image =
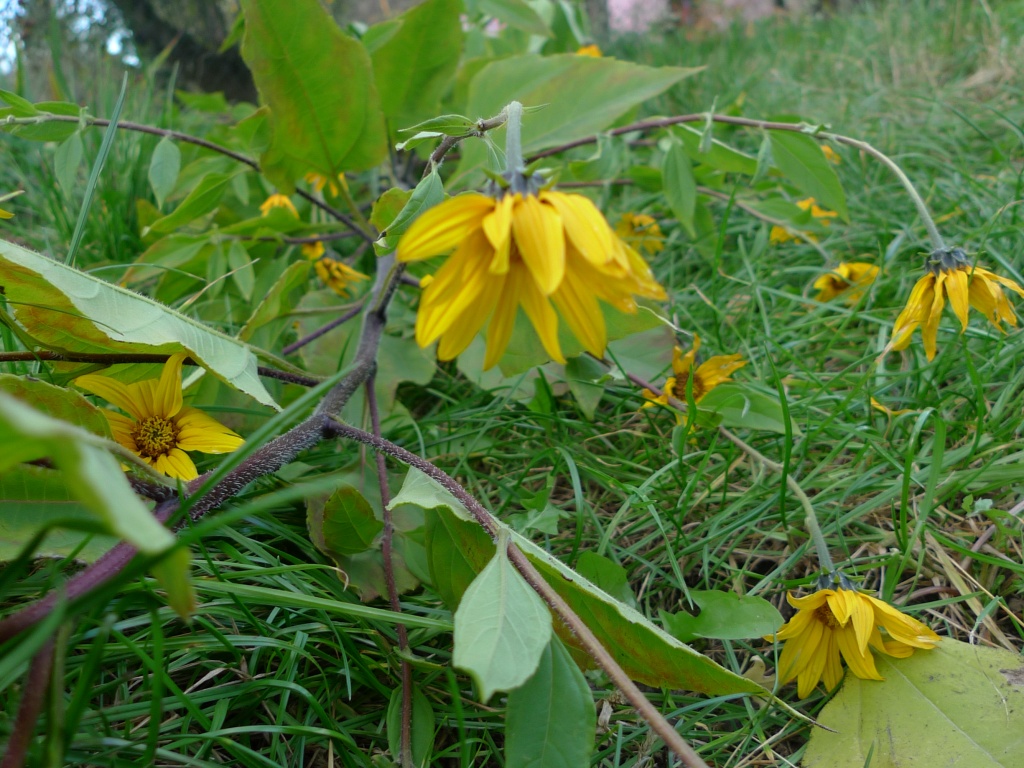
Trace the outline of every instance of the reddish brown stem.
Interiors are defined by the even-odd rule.
[[[0,768],[22,768],[45,697],[53,667],[54,649],[54,639],[51,637],[45,641],[31,661],[25,680],[20,705]]]

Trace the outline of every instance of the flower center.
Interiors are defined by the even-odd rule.
[[[169,419],[157,416],[152,416],[137,422],[130,434],[134,439],[140,455],[147,458],[155,458],[166,454],[176,446],[179,431]]]
[[[842,626],[836,616],[835,616],[826,602],[816,609],[814,613],[816,618],[830,629],[836,629]]]
[[[677,377],[674,388],[673,396],[682,402],[686,402],[686,393],[687,385],[690,375],[688,370],[687,372]],[[700,375],[695,375],[692,387],[694,402],[698,402],[707,391],[703,380]]]

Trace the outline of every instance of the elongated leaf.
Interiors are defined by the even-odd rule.
[[[494,692],[510,690],[519,686],[533,674],[552,635],[551,615],[542,600],[510,563],[504,548],[499,548],[492,559],[467,589],[455,615],[453,664],[469,673],[476,683],[482,703],[488,701]]]
[[[722,416],[720,424],[729,427],[736,427],[776,432],[782,434],[786,434],[785,415],[777,395],[764,392],[747,385],[736,383],[726,383],[716,387],[703,397],[698,410]],[[793,434],[802,434],[797,425],[792,424]]]
[[[518,100],[527,107],[547,106],[543,109],[527,113],[522,123],[523,150],[528,153],[597,134],[633,107],[661,93],[676,83],[699,72],[700,68],[661,67],[653,68],[613,59],[588,57],[569,54],[549,56],[526,54],[489,63],[478,72],[470,84],[466,109],[458,110],[473,117],[488,118],[497,115],[511,100]],[[460,170],[471,169],[483,164],[488,152],[482,141],[463,142]]]
[[[18,322],[36,339],[48,348],[80,352],[141,352],[170,354],[186,351],[222,381],[265,404],[277,407],[258,377],[256,357],[246,345],[143,296],[119,287],[6,241],[0,241],[0,281],[10,308]]]
[[[434,740],[435,720],[433,709],[429,701],[417,685],[413,685],[412,694],[411,743],[412,761],[414,766],[428,766]],[[387,713],[387,732],[389,749],[396,764],[400,764],[402,719],[402,687],[396,687],[392,693]]]
[[[1016,768],[1024,763],[1024,665],[1020,655],[995,648],[981,647],[945,638],[933,651],[916,651],[910,658],[896,659],[876,653],[875,664],[884,681],[862,680],[848,672],[842,689],[821,712],[820,723],[834,730],[814,729],[802,764],[808,768],[862,768],[870,763],[871,768],[904,768],[912,766],[969,766],[973,768]]]
[[[148,178],[156,199],[158,208],[162,208],[166,198],[174,188],[181,168],[181,153],[175,142],[165,135],[158,143],[152,155],[148,171]]]
[[[429,0],[384,23],[391,26],[398,21],[398,29],[390,30],[386,41],[374,48],[371,40],[376,26],[367,31],[364,42],[370,48],[375,80],[383,112],[391,124],[392,132],[438,114],[441,98],[449,88],[462,51],[461,0]]]
[[[80,167],[83,155],[83,146],[80,132],[75,132],[59,146],[55,154],[55,174],[63,192],[66,196],[70,196],[76,187],[78,167]]]
[[[757,159],[737,150],[713,138],[707,151],[702,151],[701,145],[704,134],[700,131],[688,125],[678,125],[673,128],[673,133],[681,139],[686,152],[695,163],[707,165],[717,170],[733,173],[740,173],[753,176],[757,170]]]
[[[687,593],[700,611],[696,616],[682,610],[674,614],[659,611],[661,622],[670,633],[685,642],[698,638],[738,639],[755,638],[773,634],[784,622],[778,610],[765,599],[755,596],[742,596],[731,592],[691,590]]]
[[[552,33],[549,27],[531,6],[523,0],[478,0],[477,7],[483,13],[491,15],[513,28],[519,29],[533,35],[545,37],[551,37]]]
[[[374,244],[375,250],[380,256],[395,249],[401,236],[420,214],[443,201],[445,196],[443,184],[438,173],[434,170],[419,182],[403,206],[394,219],[381,228],[381,235]],[[384,216],[387,209],[383,205],[379,216]]]
[[[211,173],[202,179],[177,207],[174,211],[154,222],[143,234],[171,232],[214,210],[228,190],[233,177],[245,171],[239,171],[233,174],[223,173]]]
[[[583,675],[560,640],[554,636],[544,652],[536,670],[527,682],[510,693],[508,699],[505,747],[507,768],[575,768],[588,764],[593,749],[596,724],[596,709],[591,691]]]
[[[779,170],[800,190],[815,198],[820,206],[836,211],[844,221],[850,221],[844,192],[834,169],[825,156],[818,142],[804,134],[788,131],[772,131],[770,134],[772,157]]]
[[[473,521],[462,520],[452,515],[427,513],[425,542],[431,585],[452,611],[456,610],[464,593],[479,571],[476,563],[485,563],[494,551],[493,544],[485,532]]]
[[[369,56],[361,43],[343,34],[318,0],[241,0],[246,29],[241,53],[252,74],[263,102],[270,107],[271,144],[260,160],[264,173],[280,188],[291,193],[296,179],[311,171],[331,180],[346,170],[363,170],[377,165],[387,155],[387,137]]]
[[[95,435],[105,438],[112,438],[108,422],[99,409],[94,406],[80,394],[75,391],[52,385],[46,382],[8,374],[0,374],[0,390],[55,418],[82,428]]]
[[[694,217],[697,194],[696,184],[689,158],[678,144],[674,143],[665,155],[662,172],[665,196],[670,207],[691,238],[695,238]]]

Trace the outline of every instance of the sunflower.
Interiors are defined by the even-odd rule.
[[[269,196],[260,207],[261,212],[263,216],[268,216],[273,208],[283,208],[291,212],[292,215],[298,217],[298,212],[288,196],[276,193]]]
[[[477,193],[462,194],[445,201],[418,218],[400,240],[396,253],[398,261],[411,262],[450,252],[448,259],[424,286],[416,324],[416,340],[423,348],[440,339],[437,355],[442,360],[454,359],[487,324],[485,369],[499,362],[510,340],[519,307],[533,325],[548,356],[559,362],[565,362],[558,336],[560,318],[587,351],[602,357],[607,343],[607,332],[599,300],[629,314],[637,311],[636,296],[658,299],[667,297],[641,256],[617,237],[595,205],[585,196],[536,189],[537,181],[530,178],[526,192],[496,190],[494,196]]]
[[[885,351],[906,349],[914,332],[920,325],[925,353],[929,361],[934,358],[937,350],[937,333],[943,307],[947,298],[961,326],[961,333],[967,328],[969,307],[977,309],[997,328],[1002,332],[1001,320],[1016,327],[1017,318],[1002,288],[1006,287],[1024,298],[1024,289],[1013,280],[999,276],[981,267],[971,265],[964,251],[959,248],[943,248],[933,252],[926,259],[926,274],[918,280],[894,326],[891,340]]]
[[[818,206],[815,198],[807,198],[796,202],[797,207],[804,211],[810,211],[813,219],[823,226],[830,226],[830,219],[839,216],[836,212],[825,209]],[[768,241],[772,244],[781,244],[798,238],[788,227],[775,225],[771,228]],[[817,242],[817,236],[807,233],[802,233],[807,239]]]
[[[748,364],[737,354],[713,356],[693,370],[694,361],[701,344],[699,335],[695,334],[692,348],[684,354],[679,346],[674,347],[672,366],[673,375],[667,378],[662,395],[657,395],[649,389],[644,389],[641,394],[651,402],[645,403],[644,407],[652,407],[659,404],[670,406],[670,398],[685,403],[687,399],[686,391],[692,369],[693,376],[692,392],[695,403],[699,403],[710,391],[720,384],[731,380],[731,374]]]
[[[879,267],[863,262],[842,262],[835,269],[817,278],[812,287],[818,291],[817,301],[825,302],[843,294],[847,303],[854,306],[862,297],[867,287],[873,283],[879,272]]]
[[[881,680],[870,649],[898,658],[908,657],[917,649],[932,649],[941,638],[919,621],[906,615],[884,602],[853,589],[834,589],[824,588],[802,598],[795,598],[787,592],[787,602],[798,611],[774,636],[775,640],[785,641],[778,666],[782,684],[797,678],[799,698],[808,697],[822,678],[829,692],[837,686],[842,676],[841,657],[858,678]],[[879,626],[887,632],[888,639],[882,636]]]
[[[188,482],[199,475],[195,465],[185,451],[219,454],[234,451],[244,443],[244,439],[197,408],[182,406],[181,371],[186,354],[175,354],[168,359],[159,378],[127,384],[106,376],[88,374],[74,379],[77,386],[105,399],[128,413],[130,417],[108,410],[103,411],[116,442],[139,456],[159,472]]]

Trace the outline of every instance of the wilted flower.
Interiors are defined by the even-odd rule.
[[[260,207],[261,212],[263,216],[267,216],[273,208],[280,207],[289,210],[291,214],[297,217],[298,213],[294,205],[288,196],[276,193],[269,196],[266,200]]]
[[[587,197],[536,188],[536,179],[532,179],[527,193],[496,190],[494,197],[477,193],[460,194],[434,207],[418,218],[399,241],[396,255],[400,262],[416,261],[453,251],[423,290],[416,325],[416,340],[424,348],[439,339],[438,358],[451,360],[467,347],[475,335],[487,324],[485,369],[498,362],[509,343],[518,308],[522,307],[550,358],[565,362],[558,337],[559,316],[587,351],[602,356],[608,339],[599,300],[629,314],[636,311],[635,295],[664,300],[665,294],[641,256],[617,237],[595,205]]]
[[[319,278],[339,296],[348,297],[348,289],[355,282],[368,280],[368,276],[350,267],[341,261],[329,257],[325,257],[315,261],[314,268]]]
[[[628,243],[651,256],[664,250],[664,237],[656,220],[651,216],[644,214],[625,213],[620,218],[615,228],[616,233]]]
[[[823,226],[829,226],[831,219],[839,215],[835,212],[824,209],[817,205],[815,198],[806,198],[795,203],[800,209],[805,211],[810,210],[813,218],[817,220]],[[775,225],[770,229],[769,240],[771,244],[779,244],[797,239],[788,227]],[[816,236],[810,233],[803,233],[806,238],[816,242]]]
[[[812,287],[819,292],[816,299],[821,302],[828,301],[840,295],[844,295],[847,303],[854,306],[861,298],[867,287],[873,283],[879,272],[879,267],[863,262],[842,262],[835,269],[817,278]]]
[[[76,378],[75,383],[87,391],[100,396],[128,413],[130,417],[108,410],[102,410],[118,443],[139,456],[159,472],[186,481],[196,478],[198,474],[195,464],[185,451],[219,454],[234,451],[244,443],[244,439],[197,408],[182,406],[181,371],[186,354],[175,354],[168,359],[159,378],[127,384],[106,376],[89,374]]]
[[[680,347],[674,347],[672,366],[673,375],[667,378],[661,396],[645,388],[641,394],[651,402],[645,403],[644,407],[652,407],[658,404],[669,406],[671,397],[683,403],[687,402],[686,390],[692,372],[693,377],[692,390],[694,402],[699,403],[704,396],[718,385],[731,380],[731,374],[748,364],[740,354],[713,356],[693,370],[694,361],[701,344],[699,335],[695,333],[693,347],[684,355]]]
[[[787,600],[798,612],[773,637],[785,642],[777,667],[782,684],[797,678],[799,697],[809,696],[820,680],[824,680],[826,689],[833,690],[842,678],[841,657],[858,678],[881,680],[870,649],[898,658],[908,657],[917,649],[932,649],[941,638],[919,621],[906,615],[884,602],[853,589],[836,589],[824,588],[802,598],[795,598],[787,592]],[[882,635],[879,626],[886,631],[888,639]]]
[[[977,309],[997,328],[1002,331],[1001,320],[1016,327],[1017,318],[1002,288],[1006,287],[1024,298],[1024,289],[1013,280],[999,276],[981,267],[971,266],[964,251],[959,248],[945,248],[934,251],[927,257],[925,267],[927,272],[915,285],[904,309],[898,317],[894,326],[891,340],[885,351],[906,349],[914,332],[920,325],[925,353],[929,361],[934,358],[937,350],[937,334],[944,304],[947,298],[964,331],[967,327],[969,307]]]

